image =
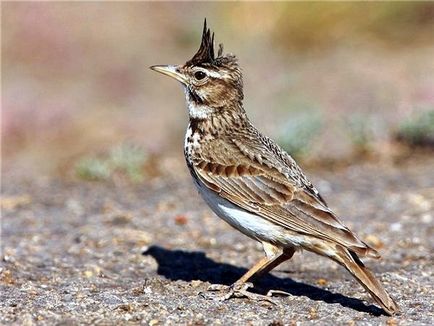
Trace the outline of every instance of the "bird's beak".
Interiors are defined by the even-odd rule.
[[[168,76],[173,78],[184,84],[187,84],[187,80],[183,74],[179,72],[178,66],[172,65],[155,65],[150,67],[150,69]]]

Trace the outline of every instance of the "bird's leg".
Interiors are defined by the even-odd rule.
[[[227,292],[220,296],[213,296],[213,299],[220,301],[228,300],[233,297],[246,297],[253,300],[264,300],[272,302],[269,295],[265,296],[249,292],[246,290],[254,285],[247,281],[254,276],[262,274],[270,271],[277,266],[292,257],[295,251],[293,248],[283,250],[269,244],[264,243],[264,249],[266,253],[266,257],[263,258],[249,270],[239,279],[228,288],[226,286],[218,285],[211,285],[208,289],[208,291],[218,291],[223,290]]]

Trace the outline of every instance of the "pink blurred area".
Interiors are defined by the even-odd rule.
[[[146,151],[160,155],[181,155],[184,129],[187,123],[183,93],[176,83],[150,71],[148,67],[155,64],[184,63],[198,48],[204,16],[216,34],[216,40],[225,44],[225,51],[237,54],[244,72],[245,83],[246,109],[254,122],[271,137],[278,137],[289,120],[298,113],[320,112],[327,126],[314,148],[318,155],[344,155],[351,147],[341,123],[353,116],[371,119],[378,142],[387,141],[390,130],[406,117],[421,109],[434,106],[434,5],[430,3],[172,3],[139,2],[8,2],[2,4],[2,112],[3,169],[25,169],[33,173],[50,173],[83,155],[106,150],[115,144],[127,140],[140,144]]]

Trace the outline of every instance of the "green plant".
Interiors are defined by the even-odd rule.
[[[359,152],[364,152],[368,151],[371,143],[374,138],[374,119],[360,114],[354,114],[349,117],[345,122],[346,127],[351,142],[354,148]]]
[[[396,138],[401,141],[410,144],[410,145],[434,147],[434,110],[428,110],[420,113],[403,122],[398,128],[396,134]]]
[[[95,158],[90,158],[86,157],[79,160],[75,167],[76,174],[81,178],[85,180],[106,180],[110,177],[111,173],[111,169],[107,161]]]
[[[136,182],[142,181],[144,177],[143,172],[143,167],[146,162],[147,156],[143,150],[136,146],[129,144],[122,144],[115,147],[107,154],[103,155],[99,158],[93,157],[86,157],[79,160],[75,167],[76,174],[81,178],[85,180],[107,180],[112,177],[114,173],[118,173],[125,174],[131,181]]]
[[[320,132],[322,125],[322,118],[317,112],[308,112],[293,116],[283,127],[284,133],[278,136],[279,142],[284,149],[294,157],[301,157],[306,155],[310,150],[311,144],[313,140]]]
[[[146,154],[143,150],[136,146],[129,144],[121,144],[111,150],[109,158],[109,162],[111,166],[115,169],[126,173],[131,180],[135,182],[140,182],[143,178],[142,168],[146,160]]]

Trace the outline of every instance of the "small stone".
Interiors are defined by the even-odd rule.
[[[111,224],[116,226],[119,225],[119,226],[128,224],[133,218],[133,214],[130,212],[119,212],[113,216],[110,222]]]
[[[88,270],[83,273],[85,277],[89,278],[93,276],[94,275],[92,271]]]
[[[400,231],[402,228],[402,224],[400,223],[392,223],[390,227],[391,231],[396,232]]]
[[[428,213],[421,215],[421,219],[422,223],[429,224],[432,222],[433,218],[432,214]]]
[[[327,285],[328,281],[325,279],[321,278],[317,280],[316,283],[321,286],[323,286]]]
[[[73,295],[71,294],[66,294],[63,299],[65,302],[69,302],[73,300]]]
[[[316,309],[312,307],[311,309],[310,307],[309,314],[309,319],[317,319],[318,317],[318,313]]]
[[[202,284],[202,281],[198,280],[193,280],[191,283],[192,287],[195,288],[196,288]]]
[[[26,206],[32,203],[32,198],[28,195],[22,195],[18,196],[2,197],[0,199],[0,208],[9,211],[13,211],[18,208],[21,207]]]
[[[117,228],[114,233],[115,233],[116,238],[112,239],[112,242],[115,243],[120,244],[124,243],[133,242],[138,246],[144,246],[149,245],[152,239],[152,237],[149,233],[139,229],[127,228]]]
[[[130,304],[122,304],[120,305],[116,308],[126,312],[131,312],[133,310],[133,306]]]
[[[390,326],[394,326],[398,325],[398,323],[396,319],[394,318],[389,318],[388,320],[387,318],[386,325]]]
[[[69,199],[66,203],[66,209],[70,211],[73,214],[79,216],[83,214],[84,213],[84,209],[80,201],[73,199]]]
[[[15,281],[10,270],[5,270],[0,273],[0,282],[5,284],[9,284],[10,285],[15,284]]]
[[[365,237],[365,241],[370,245],[376,249],[380,249],[380,248],[384,247],[384,244],[377,236],[373,235],[369,235]]]
[[[276,320],[272,321],[272,322],[267,325],[269,326],[284,326],[284,323],[283,322],[278,320]]]
[[[143,287],[136,287],[131,290],[131,291],[133,295],[138,296],[142,294],[143,294],[144,290],[143,292]]]
[[[143,289],[143,293],[146,294],[151,294],[153,292],[152,289],[148,286],[149,287],[144,287]]]
[[[424,211],[430,210],[431,209],[431,205],[430,201],[426,199],[423,195],[419,194],[410,194],[409,193],[408,198],[411,204]]]
[[[188,218],[184,215],[179,215],[175,216],[175,224],[180,225],[184,225],[188,223]]]
[[[25,313],[21,318],[21,325],[26,326],[30,326],[35,325],[32,315],[29,313]]]
[[[239,252],[241,252],[245,251],[246,247],[243,243],[237,243],[234,245],[234,249]]]
[[[105,303],[109,305],[117,305],[122,304],[122,300],[118,297],[114,295],[110,294],[106,295],[105,295],[103,300],[104,302]]]
[[[148,325],[151,326],[157,325],[159,322],[160,321],[156,319],[152,319],[149,323]]]

